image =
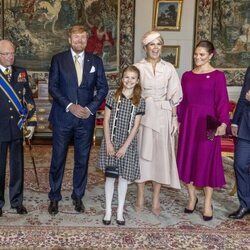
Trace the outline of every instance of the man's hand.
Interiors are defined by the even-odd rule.
[[[29,139],[30,141],[33,136],[35,128],[35,126],[27,126],[27,135],[26,133],[25,138]]]
[[[250,90],[247,90],[249,91],[245,94],[247,95],[245,96],[248,101],[250,101]]]
[[[89,118],[89,117],[91,114],[90,110],[88,108],[84,107],[83,110],[84,108],[84,113],[82,117],[82,119],[86,119]]]
[[[71,104],[69,108],[69,111],[74,115],[79,118],[83,119],[87,119],[90,115],[90,111],[88,109],[77,104]]]
[[[234,126],[231,126],[231,131],[233,136],[237,137],[238,135],[238,127]]]

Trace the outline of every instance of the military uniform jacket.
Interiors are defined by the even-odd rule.
[[[22,129],[19,129],[17,124],[20,118],[20,116],[18,112],[15,108],[11,101],[3,91],[0,87],[0,140],[1,142],[13,140],[22,138],[23,134]],[[36,120],[35,103],[33,99],[31,90],[29,85],[27,73],[25,69],[17,66],[12,66],[11,78],[10,83],[11,87],[13,88],[21,103],[26,106],[28,112],[27,123],[26,121],[27,126],[36,126]],[[7,78],[0,69],[0,74],[2,74],[7,81]]]

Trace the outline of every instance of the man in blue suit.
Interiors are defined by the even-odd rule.
[[[50,202],[48,210],[51,215],[56,215],[58,212],[58,202],[62,199],[61,192],[61,188],[64,171],[67,152],[69,143],[73,138],[74,144],[74,154],[73,189],[71,197],[76,211],[82,213],[84,212],[85,208],[82,201],[84,195],[87,182],[88,163],[95,123],[95,114],[108,92],[108,85],[106,79],[102,61],[98,56],[85,52],[88,36],[87,30],[81,25],[76,25],[70,28],[68,40],[71,47],[68,51],[63,52],[53,56],[49,76],[49,92],[53,99],[52,109],[50,113],[49,120],[53,126],[53,150],[49,176],[50,186],[49,198]]]
[[[25,136],[30,140],[32,136],[37,122],[36,120],[35,103],[32,96],[32,92],[29,85],[28,76],[25,69],[14,65],[15,55],[15,46],[10,40],[0,40],[0,218],[3,213],[2,209],[5,203],[5,182],[7,158],[7,152],[9,148],[9,167],[10,171],[9,190],[9,196],[11,208],[15,209],[18,214],[27,214],[27,210],[23,205],[24,171],[23,146],[23,128],[26,128],[28,132]]]
[[[234,165],[237,183],[237,192],[240,205],[237,211],[234,212],[229,215],[229,218],[236,219],[242,219],[245,215],[250,213],[250,67],[248,67],[245,77],[244,84],[241,91],[240,97],[238,101],[232,122],[232,134],[238,137],[236,145]]]

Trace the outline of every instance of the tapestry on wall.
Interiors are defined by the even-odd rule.
[[[118,81],[120,69],[133,62],[134,22],[134,0],[127,0],[123,1],[117,0],[71,0],[67,1],[63,0],[20,0],[16,1],[10,0],[0,0],[1,12],[1,34],[3,38],[12,40],[17,46],[16,53],[16,63],[26,68],[32,72],[32,78],[46,78],[52,56],[57,53],[68,49],[68,45],[67,32],[70,26],[80,23],[86,26],[90,30],[90,35],[86,51],[96,54],[102,58],[110,85],[116,85]]]
[[[216,54],[213,61],[214,66],[224,71],[227,78],[227,82],[229,86],[242,85],[246,69],[249,65],[250,55],[250,0],[197,0],[196,5],[197,5],[196,18],[195,44],[196,43],[201,40],[206,39],[211,40],[214,44],[216,48]]]

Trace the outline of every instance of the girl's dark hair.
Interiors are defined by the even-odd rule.
[[[132,102],[135,106],[138,106],[140,102],[141,95],[142,89],[141,91],[140,78],[140,73],[139,69],[135,66],[133,65],[131,65],[127,67],[122,71],[122,75],[121,77],[123,78],[125,72],[128,71],[135,72],[138,76],[139,81],[135,86],[133,91]],[[120,84],[115,93],[115,98],[117,102],[119,97],[120,96],[122,95],[123,86],[123,82],[121,81],[120,81]]]
[[[215,54],[215,49],[213,43],[207,40],[202,40],[196,45],[196,49],[198,47],[202,47],[206,49],[209,54]]]

